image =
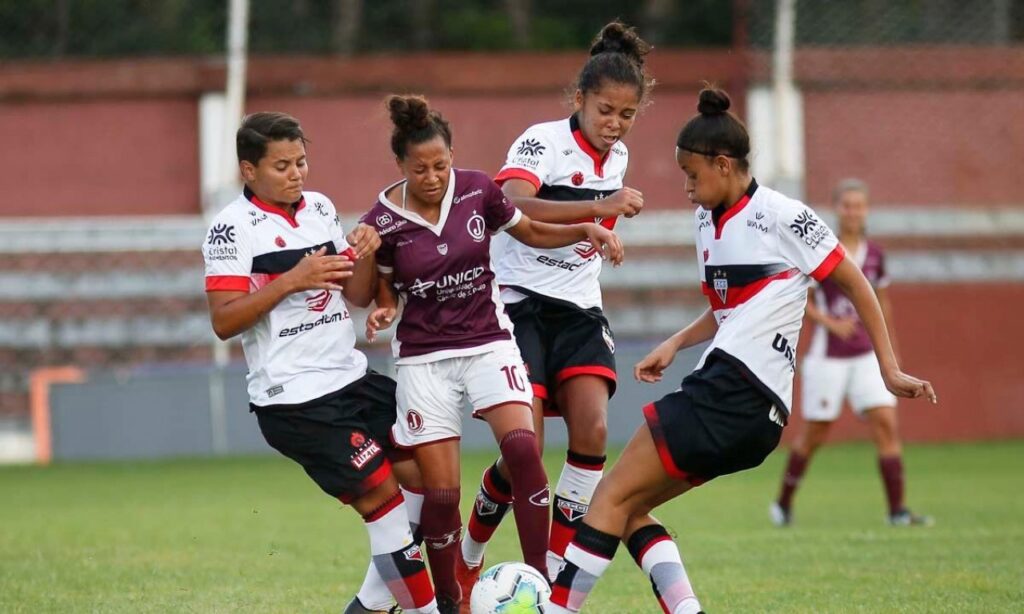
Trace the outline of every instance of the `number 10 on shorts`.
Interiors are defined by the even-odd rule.
[[[517,390],[521,392],[526,392],[526,387],[524,381],[520,373],[518,372],[517,365],[509,365],[507,366],[502,366],[501,369],[505,375],[510,390]]]

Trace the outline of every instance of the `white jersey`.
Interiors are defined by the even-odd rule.
[[[603,157],[590,145],[580,131],[576,116],[566,119],[534,125],[525,131],[510,148],[505,165],[494,179],[499,185],[508,179],[523,179],[537,187],[537,198],[554,201],[599,200],[621,189],[628,164],[628,149],[619,141]],[[537,249],[525,245],[506,234],[495,236],[492,245],[492,257],[498,282],[503,288],[501,297],[506,304],[521,301],[528,292],[569,302],[583,308],[601,307],[602,301],[598,278],[601,271],[602,261],[598,250],[587,241],[557,249]],[[608,228],[613,228],[617,218],[599,219],[590,218],[581,221],[600,223]]]
[[[365,375],[367,362],[365,356],[355,349],[355,333],[349,311],[340,291],[310,290],[293,293],[285,298],[251,328],[242,333],[241,339],[249,371],[247,377],[250,402],[257,406],[300,403],[315,399],[340,389]],[[321,193],[304,192],[293,219],[278,208],[264,203],[247,190],[222,210],[211,223],[203,248],[207,291],[231,291],[254,292],[293,267],[308,253],[325,246],[327,254],[354,254],[345,238],[333,202]]]
[[[696,243],[702,290],[708,298],[719,328],[696,368],[701,368],[710,355],[720,356],[738,367],[781,409],[788,413],[791,403],[797,344],[806,305],[807,290],[815,280],[824,280],[846,256],[832,231],[804,204],[757,184],[753,181],[742,199],[730,208],[710,211],[699,207],[695,213]]]

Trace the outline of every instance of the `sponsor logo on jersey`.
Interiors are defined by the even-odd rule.
[[[271,398],[278,395],[283,393],[284,389],[283,385],[275,385],[265,391],[268,397]]]
[[[364,444],[350,459],[351,464],[357,469],[361,469],[374,458],[381,453],[382,449],[375,441],[371,440]]]
[[[516,151],[516,155],[538,156],[542,154],[545,150],[547,148],[535,139],[526,139],[520,143],[520,144]]]
[[[325,289],[312,296],[306,298],[305,300],[308,311],[320,312],[324,311],[331,300],[332,297],[331,292]]]
[[[563,156],[569,156],[573,154],[574,153],[572,149],[563,149],[562,152]]]
[[[764,212],[758,211],[755,215],[756,220],[761,220],[765,217],[765,213]]]
[[[573,271],[584,265],[584,263],[572,263],[543,255],[539,255],[536,259],[538,263],[557,268],[563,269],[569,271]]]
[[[532,495],[529,498],[530,503],[536,506],[543,507],[547,507],[550,503],[550,494],[549,489],[546,485],[543,489]]]
[[[562,515],[570,522],[574,522],[585,515],[589,509],[589,505],[584,504],[560,498],[557,498],[556,506]]]
[[[426,291],[433,287],[437,283],[433,281],[423,281],[417,278],[413,284],[408,289],[409,293],[420,298],[426,298]]]
[[[414,433],[421,431],[424,427],[424,421],[420,413],[413,409],[410,409],[406,415],[406,420],[409,430]]]
[[[485,270],[485,266],[478,266],[458,273],[446,275],[436,282],[436,288],[442,289],[462,284],[473,281],[481,276]]]
[[[389,225],[393,222],[392,216],[388,213],[383,213],[376,218],[377,225],[383,228]]]
[[[222,245],[235,242],[235,230],[234,226],[223,224],[216,224],[211,228],[206,242],[211,246],[216,245]]]
[[[753,220],[747,220],[747,227],[754,229],[766,234],[769,232],[769,228],[761,222]]]
[[[812,248],[816,248],[829,233],[828,227],[821,223],[812,213],[807,210],[802,210],[798,216],[789,226],[798,237],[807,245]]]
[[[475,190],[467,193],[460,196],[455,196],[453,199],[453,204],[457,204],[470,198],[478,196],[483,194],[483,189],[479,188]]]
[[[706,228],[711,227],[711,220],[707,218],[709,217],[709,213],[706,209],[702,209],[698,214],[699,221],[698,228],[698,232]]]
[[[790,370],[795,372],[795,349],[781,333],[776,333],[772,343],[772,348],[782,354],[787,360],[789,362]]]
[[[485,222],[484,218],[475,211],[474,212],[467,222],[467,230],[473,240],[478,243],[484,240],[486,232]]]
[[[238,260],[238,248],[230,245],[223,245],[221,246],[207,246],[206,251],[206,259],[212,261]]]
[[[347,311],[333,313],[332,315],[325,314],[313,322],[304,323],[293,327],[284,328],[278,333],[278,337],[286,337],[298,335],[323,325],[347,320],[350,316]]]
[[[362,446],[365,442],[365,436],[358,432],[353,432],[350,436],[350,445],[353,447],[358,448]]]
[[[435,246],[437,247],[437,251],[443,256],[443,255],[447,255],[448,251],[448,244],[446,243],[442,243]]]
[[[720,299],[723,303],[727,302],[728,282],[726,271],[720,269],[715,271],[713,281],[713,288]]]
[[[268,219],[268,215],[265,213],[259,212],[255,210],[249,210],[248,212],[251,218],[250,222],[253,227],[257,226],[260,223]]]
[[[574,186],[579,186],[583,184],[584,180],[584,176],[582,172],[576,171],[571,177],[571,181]]]
[[[330,215],[330,212],[327,207],[325,203],[318,201],[314,201],[314,207],[321,216],[326,217]]]

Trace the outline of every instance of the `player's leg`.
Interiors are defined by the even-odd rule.
[[[696,614],[702,610],[690,581],[677,546],[666,529],[649,514],[632,516],[627,524],[623,541],[635,562],[648,577],[651,582],[653,591],[664,612],[671,614]],[[678,496],[679,492],[666,491],[659,499],[664,500]]]
[[[832,423],[839,417],[848,382],[848,369],[841,360],[808,357],[802,364],[802,399],[801,412],[805,422],[791,446],[783,476],[778,498],[771,505],[769,511],[773,523],[777,526],[787,526],[791,523],[793,499],[812,458],[817,449],[825,442]]]

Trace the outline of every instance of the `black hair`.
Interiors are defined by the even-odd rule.
[[[287,114],[278,112],[259,112],[245,116],[236,134],[236,151],[239,162],[247,161],[255,165],[266,155],[267,142],[285,140],[291,141],[300,140],[305,144],[308,142],[297,119]]]
[[[387,97],[385,103],[394,126],[391,137],[391,149],[400,160],[405,158],[408,145],[422,143],[440,135],[449,148],[452,143],[452,134],[449,124],[438,111],[430,109],[427,98],[416,95],[392,95]]]
[[[677,148],[693,153],[712,157],[721,155],[737,159],[742,170],[746,170],[750,167],[747,158],[750,152],[750,139],[745,125],[730,111],[731,101],[727,93],[706,83],[699,96],[698,114],[692,117],[681,130],[677,139]]]
[[[603,27],[593,41],[590,50],[590,56],[577,77],[576,88],[584,94],[598,91],[607,81],[636,86],[638,99],[642,101],[655,82],[644,73],[644,56],[651,51],[651,46],[636,33],[635,29],[616,20]]]

